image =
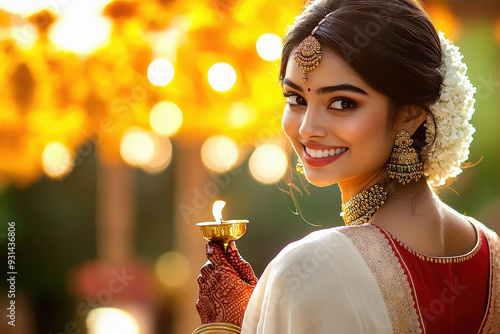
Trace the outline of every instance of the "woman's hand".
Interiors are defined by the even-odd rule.
[[[230,323],[241,326],[245,310],[252,292],[257,282],[257,280],[251,267],[240,255],[233,241],[229,244],[226,255],[224,253],[223,246],[216,243],[210,242],[206,244],[206,252],[208,260],[201,269],[201,273],[197,279],[198,282],[199,298],[196,303],[196,307],[201,319],[202,324],[214,322],[221,322]]]

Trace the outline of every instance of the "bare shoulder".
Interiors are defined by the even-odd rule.
[[[445,256],[456,256],[465,254],[473,249],[477,244],[480,236],[479,231],[465,215],[460,214],[451,208],[447,207],[442,216],[442,222],[444,245]]]

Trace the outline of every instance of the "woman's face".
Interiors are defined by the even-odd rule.
[[[329,50],[324,50],[322,59],[318,67],[307,74],[308,79],[306,83],[302,83],[301,78],[303,71],[297,66],[293,56],[295,49],[288,62],[285,77],[283,81],[284,95],[287,100],[282,121],[284,131],[304,165],[304,171],[309,182],[318,186],[327,186],[338,182],[341,187],[347,186],[354,187],[358,191],[372,181],[385,166],[393,146],[397,130],[391,126],[392,120],[389,112],[390,104],[389,98],[377,92],[365,83],[349,66],[345,61]]]

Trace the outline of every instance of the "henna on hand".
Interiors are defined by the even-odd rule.
[[[245,310],[252,292],[257,282],[257,280],[251,267],[246,261],[242,259],[233,242],[231,242],[225,255],[223,248],[220,244],[209,242],[206,246],[207,257],[209,261],[201,268],[201,272],[197,279],[198,285],[199,298],[196,303],[196,307],[201,319],[202,324],[213,322],[221,322],[230,323],[241,326]]]

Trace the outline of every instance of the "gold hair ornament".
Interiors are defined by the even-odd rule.
[[[335,12],[331,12],[325,16],[312,31],[310,35],[303,40],[298,46],[297,50],[295,51],[294,58],[298,67],[301,68],[304,73],[300,80],[304,83],[308,82],[307,81],[307,73],[316,69],[322,59],[322,55],[321,46],[318,40],[314,36],[314,34],[325,20]]]

